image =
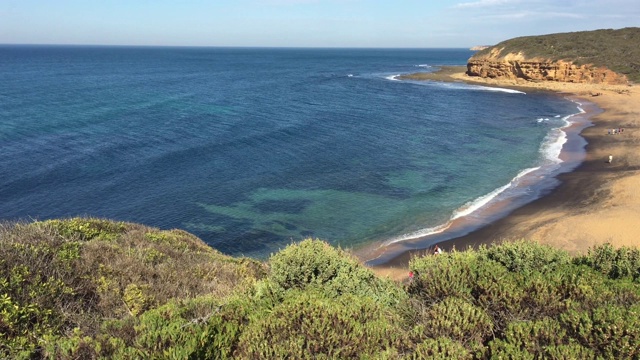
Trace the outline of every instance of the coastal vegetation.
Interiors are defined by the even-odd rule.
[[[412,259],[409,265],[414,277],[402,283],[380,278],[345,251],[318,240],[310,239],[290,245],[263,262],[223,255],[189,233],[179,230],[164,231],[140,225],[97,219],[76,218],[28,223],[5,223],[0,226],[0,358],[25,359],[156,358],[179,359],[361,358],[392,359],[479,359],[496,358],[529,359],[632,359],[640,357],[640,250],[606,245],[593,248],[586,254],[572,257],[564,251],[526,241],[514,242]]]
[[[550,34],[546,35],[518,37],[501,42],[476,53],[474,57],[486,56],[499,49],[499,51],[494,57],[521,53],[528,59],[546,59],[552,61],[569,61],[577,65],[584,65],[589,64],[605,67],[617,73],[626,75],[628,79],[634,82],[640,82],[640,41],[640,28],[634,27],[619,29],[604,29],[600,30]]]

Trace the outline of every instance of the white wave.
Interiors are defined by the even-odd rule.
[[[385,242],[385,246],[391,244],[408,240],[415,239],[434,234],[443,232],[450,227],[451,223],[450,221],[445,223],[434,227],[422,229],[414,232],[404,234],[391,239]]]
[[[549,161],[556,164],[563,162],[563,161],[560,157],[561,152],[564,145],[567,141],[567,134],[563,129],[571,125],[573,123],[569,120],[576,114],[571,114],[562,118],[564,124],[557,128],[551,129],[544,139],[539,150],[545,160]],[[578,108],[580,112],[584,112],[579,106]]]
[[[430,68],[431,66],[427,64],[421,64],[417,65],[414,65],[417,67]]]
[[[514,94],[526,94],[526,93],[518,90],[512,89],[495,87],[491,87],[480,85],[473,85],[456,82],[427,82],[433,84],[435,83],[448,88],[453,89],[470,90],[485,91],[502,92]]]
[[[474,88],[478,88],[478,90],[488,91],[503,92],[515,94],[527,94],[524,92],[512,89],[502,88],[493,87],[479,86],[473,86]]]
[[[568,127],[572,124],[571,118],[576,115],[585,113],[585,110],[581,108],[582,103],[572,100],[572,101],[577,104],[578,113],[567,115],[563,117],[560,115],[556,115],[555,118],[559,118],[562,117],[564,124],[557,128],[551,129],[543,141],[539,150],[544,160],[548,161],[554,164],[562,163],[563,161],[560,157],[564,144],[568,141],[567,135],[564,129]],[[540,122],[539,118],[537,122]]]
[[[554,163],[561,163],[562,161],[560,157],[561,152],[563,147],[567,140],[567,137],[565,132],[559,128],[555,129],[552,129],[549,133],[545,138],[545,140],[541,146],[540,151],[545,159]]]
[[[433,227],[423,229],[393,238],[387,241],[386,244],[390,244],[422,237],[443,232],[449,228],[453,220],[470,215],[488,204],[506,190],[517,185],[520,179],[530,173],[541,168],[539,167],[525,169],[516,175],[509,183],[471,201],[465,204],[453,212],[448,221],[443,224]]]
[[[452,220],[465,216],[467,216],[478,210],[489,203],[492,200],[509,188],[517,184],[517,183],[522,177],[531,172],[539,169],[541,167],[536,167],[534,168],[528,168],[523,170],[507,184],[503,186],[498,188],[493,191],[474,200],[462,206],[462,207],[455,211],[451,219]]]
[[[346,76],[350,77],[353,77],[353,74],[349,74]]]
[[[400,81],[400,80],[396,78],[400,76],[400,74],[396,74],[394,75],[390,75],[385,77],[385,79],[395,81]]]

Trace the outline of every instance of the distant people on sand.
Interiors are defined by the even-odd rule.
[[[608,135],[612,135],[619,134],[623,132],[624,132],[624,128],[615,128],[611,129],[608,129]]]
[[[612,163],[613,157],[612,155],[609,155],[608,159],[608,163]]]
[[[437,244],[434,249],[434,250],[433,254],[436,255],[442,254],[443,252],[443,251]]]

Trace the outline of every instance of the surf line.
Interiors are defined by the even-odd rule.
[[[516,207],[535,200],[538,196],[529,191],[530,187],[540,187],[537,192],[544,190],[543,181],[555,178],[561,171],[561,165],[564,161],[561,157],[563,148],[568,139],[566,129],[575,124],[571,120],[574,116],[586,113],[581,103],[572,99],[568,99],[576,104],[578,112],[564,116],[562,119],[564,123],[560,126],[550,129],[545,139],[541,144],[539,150],[541,154],[539,166],[523,169],[508,183],[486,194],[466,203],[454,211],[449,219],[442,224],[408,233],[383,241],[377,248],[382,248],[406,241],[421,239],[420,248],[431,246],[439,242],[451,239],[436,236],[430,243],[426,238],[442,233],[452,228],[457,222],[465,220],[465,224],[460,224],[459,228],[466,228],[463,232],[455,231],[451,238],[462,236],[487,224],[501,216],[499,214],[511,211],[516,203]],[[499,212],[489,209],[494,205],[499,208]],[[485,210],[486,214],[478,214]]]
[[[508,189],[516,186],[520,179],[532,172],[540,169],[542,167],[535,167],[522,170],[511,182],[494,190],[467,203],[455,210],[449,220],[443,224],[409,233],[389,239],[381,244],[381,247],[404,241],[427,237],[431,235],[442,233],[447,230],[453,225],[455,220],[468,216],[483,208]]]

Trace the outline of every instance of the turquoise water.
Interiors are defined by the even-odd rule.
[[[137,222],[166,229],[179,228],[192,232],[224,253],[262,258],[294,241],[313,236],[347,247],[402,238],[406,234],[425,233],[477,204],[478,199],[510,183],[522,170],[554,163],[553,144],[559,144],[557,129],[567,124],[568,115],[578,112],[576,104],[552,94],[520,92],[452,83],[397,81],[395,75],[436,69],[440,65],[463,65],[473,52],[463,49],[284,49],[1,46],[0,53],[0,144],[3,154],[0,160],[0,215],[7,220],[44,219],[82,215]]]

